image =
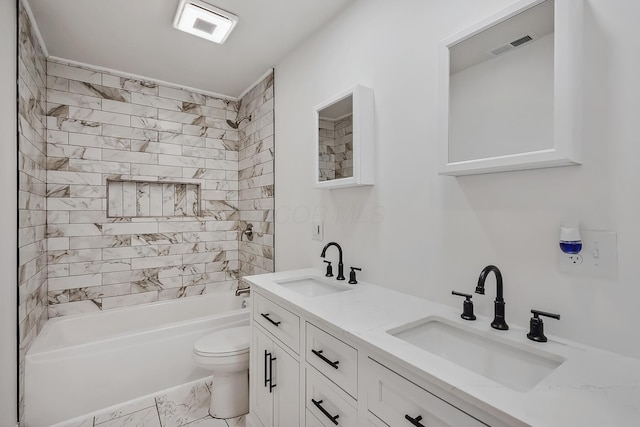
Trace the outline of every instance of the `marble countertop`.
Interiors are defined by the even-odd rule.
[[[305,297],[274,282],[304,277],[311,277],[328,281],[318,269],[304,269],[244,277],[246,281],[259,288],[261,294],[279,298],[287,305],[342,330],[359,344],[381,351],[406,368],[429,379],[447,385],[448,392],[502,419],[512,418],[524,424],[543,427],[594,426],[638,426],[640,422],[640,360],[547,335],[548,343],[537,343],[526,339],[527,329],[511,324],[509,331],[495,331],[490,326],[491,319],[481,315],[473,323],[460,318],[461,310],[364,282],[353,285],[337,282],[353,288],[347,291],[315,297]],[[480,334],[496,336],[517,346],[535,352],[551,353],[565,359],[563,363],[527,392],[516,391],[388,334],[388,330],[431,316],[438,316],[472,329]]]

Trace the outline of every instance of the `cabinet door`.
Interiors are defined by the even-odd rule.
[[[274,390],[274,426],[281,427],[299,427],[300,421],[300,400],[301,396],[300,377],[300,369],[299,362],[276,344],[274,342],[273,349],[274,356],[272,378],[275,386]]]
[[[396,427],[426,426],[431,427],[486,427],[487,425],[411,382],[369,358],[367,366],[367,409],[387,424]]]
[[[273,405],[275,389],[270,388],[269,378],[272,373],[270,369],[276,361],[270,361],[273,356],[273,343],[259,328],[253,327],[253,339],[251,351],[255,353],[253,358],[254,362],[251,385],[254,389],[252,394],[255,398],[252,407],[255,414],[262,423],[264,427],[274,427],[273,420]]]

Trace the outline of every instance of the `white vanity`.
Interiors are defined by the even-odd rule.
[[[472,322],[461,320],[457,309],[366,283],[352,285],[324,277],[319,270],[308,269],[245,277],[245,281],[251,284],[253,301],[250,388],[250,412],[246,424],[253,427],[414,426],[603,426],[636,426],[640,415],[640,360],[626,357],[552,337],[544,344],[526,339],[527,330],[516,326],[507,331],[495,331],[490,326],[490,319],[482,316]]]

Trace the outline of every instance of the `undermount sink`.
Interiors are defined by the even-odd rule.
[[[332,294],[349,290],[352,288],[337,283],[333,284],[315,277],[306,277],[302,278],[299,278],[274,282],[283,287],[293,291],[305,297],[314,297]]]
[[[525,392],[530,390],[544,378],[564,362],[564,358],[542,351],[533,352],[503,341],[489,333],[471,330],[442,318],[432,317],[387,331],[391,335],[501,384],[515,390]]]

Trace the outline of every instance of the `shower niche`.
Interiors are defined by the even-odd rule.
[[[194,217],[200,216],[200,184],[185,182],[169,182],[107,179],[107,218],[114,218]]]
[[[333,189],[372,185],[374,184],[374,147],[373,114],[373,89],[358,85],[348,90],[340,93],[315,107],[314,111],[315,119],[315,171],[314,186],[318,189]]]

